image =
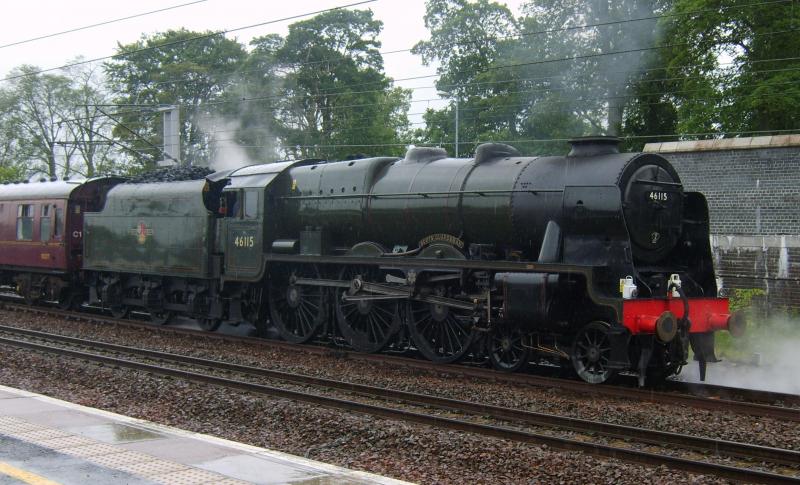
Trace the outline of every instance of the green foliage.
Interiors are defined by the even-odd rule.
[[[407,128],[408,91],[391,87],[391,80],[385,76],[377,38],[383,25],[369,11],[335,10],[292,24],[286,38],[273,34],[253,39],[249,53],[240,43],[217,35],[179,30],[144,36],[138,42],[118,47],[119,56],[106,65],[106,71],[116,90],[121,93],[116,101],[143,107],[121,117],[122,124],[113,133],[132,148],[131,152],[145,169],[162,157],[157,147],[163,144],[161,118],[148,107],[165,104],[181,105],[183,159],[204,165],[224,154],[220,146],[244,147],[251,161],[272,160],[281,156],[301,157],[340,158],[374,145],[377,153],[396,153],[398,149],[390,145],[399,143]]]
[[[753,305],[753,300],[766,295],[764,290],[757,288],[750,289],[733,289],[729,298],[729,308],[731,312],[742,311],[750,309]]]
[[[397,88],[391,88],[391,80],[385,76],[377,38],[382,28],[382,22],[373,19],[371,11],[351,10],[334,10],[291,25],[288,36],[274,54],[276,60],[287,73],[283,79],[286,96],[277,99],[280,133],[286,146],[285,151],[295,157],[313,157],[331,159],[343,158],[356,152],[371,151],[382,154],[398,154],[402,149],[391,145],[400,143],[400,137],[408,123],[406,116],[410,92]]]
[[[431,32],[430,40],[417,43],[411,51],[421,56],[423,63],[427,65],[438,63],[436,87],[454,101],[437,115],[430,112],[425,116],[426,128],[415,133],[419,143],[440,143],[452,146],[455,136],[455,111],[457,103],[459,112],[459,141],[498,139],[498,134],[503,133],[517,139],[519,130],[518,85],[513,72],[500,72],[491,68],[506,61],[513,42],[507,41],[519,31],[514,17],[505,5],[485,0],[429,0],[426,6],[425,24]],[[460,153],[468,153],[470,147],[463,145],[459,147]]]
[[[180,29],[142,37],[139,41],[118,47],[116,57],[105,65],[106,73],[115,92],[119,93],[116,102],[122,105],[133,105],[118,117],[120,124],[114,129],[114,135],[133,150],[129,151],[144,167],[153,167],[156,160],[163,159],[159,147],[163,145],[161,116],[154,109],[161,105],[180,105],[182,152],[182,158],[201,165],[208,163],[209,156],[207,138],[203,127],[217,112],[215,103],[221,100],[225,91],[236,84],[237,78],[234,74],[244,63],[247,53],[240,43],[209,32],[196,32]]]
[[[25,172],[24,168],[18,165],[0,165],[0,182],[8,182],[17,181],[23,179],[25,174],[23,173]]]
[[[4,121],[13,126],[5,130],[14,137],[5,156],[11,159],[11,165],[27,166],[30,172],[40,171],[52,176],[59,176],[63,167],[63,160],[69,160],[75,147],[60,144],[68,130],[60,121],[69,118],[76,100],[70,79],[63,75],[49,74],[40,74],[36,66],[24,65],[12,70],[12,79],[4,97]],[[58,161],[62,161],[61,168]]]
[[[672,0],[615,2],[535,0],[523,5],[523,14],[515,20],[506,7],[488,0],[428,0],[425,20],[432,39],[418,43],[413,50],[427,63],[438,62],[441,77],[437,87],[447,89],[458,102],[462,121],[460,140],[531,140],[574,137],[588,134],[619,133],[632,138],[624,148],[637,151],[648,141],[675,139],[668,134],[795,130],[800,108],[800,61],[787,54],[800,49],[800,36],[795,35],[800,13],[790,1],[758,6],[744,0],[722,3],[710,0]],[[418,140],[448,143],[453,138],[452,105],[446,109],[451,116],[426,116],[427,128],[416,133]],[[526,153],[555,153],[556,144],[516,142]]]
[[[162,119],[157,106],[181,105],[183,159],[202,165],[220,157],[247,158],[251,163],[285,157],[343,158],[353,154],[402,155],[406,143],[454,145],[456,109],[459,123],[460,153],[467,154],[481,141],[507,141],[529,154],[564,154],[566,143],[551,141],[592,134],[620,134],[630,137],[624,148],[634,151],[666,134],[793,130],[800,113],[800,61],[789,55],[800,48],[800,36],[795,35],[800,13],[790,1],[758,5],[743,0],[721,3],[710,0],[631,0],[626,2],[529,0],[518,18],[498,0],[428,0],[424,19],[431,36],[412,48],[425,64],[437,66],[436,87],[451,101],[445,109],[426,111],[424,128],[410,131],[407,116],[411,91],[395,87],[385,73],[379,38],[383,25],[367,10],[334,10],[290,25],[287,37],[272,34],[254,39],[248,47],[218,34],[181,29],[144,35],[136,42],[118,46],[117,56],[103,67],[108,80],[90,69],[38,74],[33,66],[19,66],[18,77],[0,88],[0,177],[15,178],[37,171],[59,176],[76,172],[89,175],[149,169],[162,157]],[[118,108],[103,108],[113,90]],[[225,146],[244,147],[236,153],[224,154]],[[129,148],[121,154],[108,139]]]
[[[800,49],[800,37],[796,33],[800,12],[790,1],[758,5],[742,0],[722,3],[712,0],[676,0],[674,10],[675,15],[664,20],[667,36],[673,42],[665,52],[667,66],[679,115],[678,130],[686,132],[707,132],[764,131],[796,129],[796,121],[800,112],[800,61],[789,54]]]
[[[59,74],[39,73],[35,66],[21,66],[14,70],[11,80],[6,88],[0,90],[0,168],[4,168],[5,177],[23,178],[37,172],[53,176],[68,176],[77,173],[91,177],[96,174],[109,172],[114,153],[113,146],[105,137],[110,135],[109,120],[103,116],[98,116],[98,106],[108,102],[104,89],[102,79],[90,63],[63,70]]]
[[[21,167],[16,153],[18,144],[18,126],[14,123],[13,118],[15,110],[15,100],[12,93],[4,89],[0,89],[0,181],[10,181],[17,180],[20,175]]]
[[[566,138],[591,134],[618,133],[623,122],[623,114],[635,98],[633,88],[642,75],[640,70],[654,55],[646,49],[657,42],[654,14],[667,9],[665,2],[602,2],[541,0],[527,3],[520,18],[516,19],[505,6],[486,0],[428,0],[425,21],[431,32],[431,40],[418,43],[413,50],[427,63],[438,61],[440,78],[436,87],[449,91],[459,102],[459,113],[463,121],[459,135],[460,139],[485,141],[502,139],[513,142],[526,153],[545,154],[562,153],[566,145],[533,141]],[[642,130],[652,130],[670,123],[669,114],[645,109],[641,107],[628,118]],[[432,142],[453,138],[452,116],[440,117],[428,116],[427,134]]]

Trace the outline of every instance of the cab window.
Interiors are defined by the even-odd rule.
[[[17,240],[32,240],[33,231],[34,209],[33,205],[26,204],[18,205],[17,228]]]
[[[234,191],[228,191],[230,192],[225,192],[220,196],[218,214],[222,217],[234,218],[239,217],[239,213],[240,205],[238,199],[238,193]]]
[[[259,203],[258,191],[254,190],[248,190],[244,192],[244,218],[251,219],[258,217],[258,201]]]

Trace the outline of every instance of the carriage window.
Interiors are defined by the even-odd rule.
[[[245,191],[244,206],[244,218],[256,218],[258,214],[258,192],[254,190]]]
[[[17,240],[32,240],[34,211],[34,205],[18,205],[17,228]]]
[[[63,208],[55,208],[55,220],[54,235],[57,239],[63,235],[63,227],[64,223],[63,218]]]
[[[51,237],[51,228],[52,224],[51,215],[51,205],[44,205],[41,207],[40,230],[40,241],[48,241]]]

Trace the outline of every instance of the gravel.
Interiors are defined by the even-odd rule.
[[[379,419],[282,400],[276,400],[154,377],[127,370],[113,370],[66,359],[62,365],[52,358],[3,348],[4,367],[0,372],[2,383],[108,410],[354,468],[425,483],[569,483],[580,482],[603,483],[663,482],[678,483],[717,483],[709,479],[661,469],[653,469],[533,446]],[[193,339],[154,331],[61,320],[51,317],[0,311],[0,323],[161,350],[346,380],[546,412],[790,448],[798,446],[798,431],[794,423],[670,406],[595,397],[589,399],[563,390],[514,386],[378,364],[358,362],[331,355],[315,355],[252,344],[224,343],[210,339]]]

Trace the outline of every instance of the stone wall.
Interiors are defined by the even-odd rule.
[[[769,307],[788,307],[800,311],[800,135],[778,136],[648,144],[643,151],[660,153],[671,161],[678,172],[686,190],[704,192],[709,204],[712,236],[711,240],[718,275],[728,288],[760,288],[766,291]]]

